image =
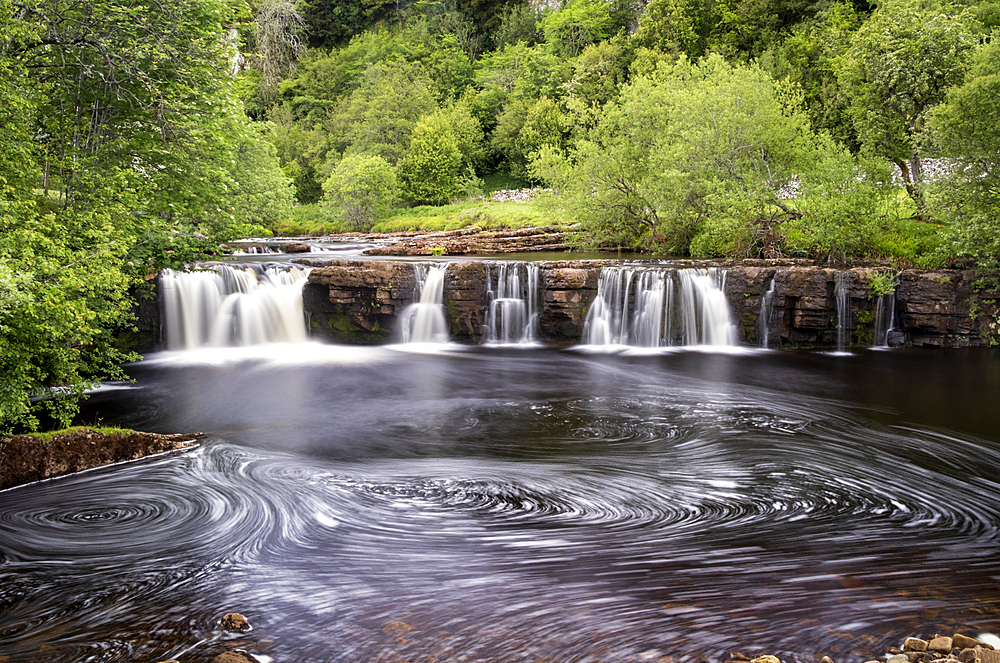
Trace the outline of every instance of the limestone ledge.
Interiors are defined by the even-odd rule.
[[[773,287],[772,347],[836,347],[838,331],[836,284],[839,273],[846,279],[852,347],[872,345],[878,298],[872,294],[871,284],[879,269],[867,267],[844,270],[793,260],[771,260],[711,262],[686,260],[667,263],[651,262],[647,266],[674,269],[714,267],[725,271],[725,289],[742,344],[757,345],[762,297]],[[412,302],[416,276],[412,261],[365,259],[360,260],[304,258],[297,261],[313,267],[303,294],[313,336],[346,343],[383,343],[391,340],[398,312]],[[987,345],[1000,293],[975,291],[976,272],[968,270],[905,270],[899,273],[894,304],[897,330],[889,341],[896,346],[958,347]],[[618,260],[560,260],[538,262],[541,276],[540,332],[543,340],[559,344],[579,342],[588,309],[596,297],[601,267],[623,263]],[[452,340],[474,344],[482,338],[486,310],[485,261],[473,259],[447,262],[444,295]]]

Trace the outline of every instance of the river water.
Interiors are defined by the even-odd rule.
[[[92,395],[86,417],[146,430],[207,432],[195,451],[152,458],[0,492],[0,661],[206,661],[227,647],[255,648],[264,661],[537,661],[721,661],[731,652],[776,654],[786,661],[866,661],[911,635],[1000,633],[1000,358],[991,350],[856,352],[848,356],[751,350],[599,354],[574,350],[438,347],[417,353],[403,346],[360,348],[307,343],[160,353],[130,367],[135,385],[110,385]],[[215,625],[228,610],[244,613],[255,628],[245,636],[222,635]]]

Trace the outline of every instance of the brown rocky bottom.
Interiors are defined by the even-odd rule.
[[[169,451],[187,449],[195,446],[193,440],[203,437],[203,433],[167,435],[135,431],[98,432],[87,428],[80,428],[43,438],[30,435],[0,436],[0,490],[110,464],[138,459],[147,456]]]

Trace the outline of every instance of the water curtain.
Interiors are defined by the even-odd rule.
[[[834,293],[836,302],[837,320],[837,352],[847,352],[850,347],[850,337],[852,322],[850,306],[849,287],[850,271],[842,271],[835,274]]]
[[[892,292],[885,294],[880,294],[877,299],[876,306],[874,333],[874,345],[877,347],[890,347],[889,339],[890,333],[896,329],[896,320],[895,316],[896,300],[896,289],[898,286],[898,275],[893,283],[893,288]]]
[[[775,277],[772,277],[768,289],[761,298],[761,303],[758,318],[758,328],[759,344],[761,348],[769,348],[771,334],[775,320],[774,298],[775,290]]]
[[[204,347],[244,346],[278,342],[302,342],[308,339],[301,295],[308,269],[298,267],[217,265],[205,270],[184,272],[167,269],[160,274],[167,346],[172,350],[191,350]]]
[[[427,265],[419,264],[414,266],[415,272],[415,283],[412,303],[402,310],[399,321],[399,339],[401,343],[447,343],[450,339],[444,314],[443,299],[443,290],[446,268],[442,265]]]
[[[486,299],[487,303],[485,331],[484,336],[487,344],[522,344],[535,342],[538,337],[539,291],[539,277],[540,271],[537,264],[524,262],[499,262],[486,264]]]
[[[588,313],[585,323],[582,342],[588,345],[619,345],[651,348],[675,345],[691,346],[696,345],[727,346],[737,345],[736,329],[731,320],[730,308],[724,292],[726,271],[718,269],[680,269],[633,266],[603,267],[599,277],[598,294]]]

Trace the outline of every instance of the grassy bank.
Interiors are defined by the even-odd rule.
[[[519,202],[493,202],[486,200],[474,200],[439,206],[421,206],[410,208],[397,208],[374,225],[370,232],[399,232],[410,231],[437,232],[475,226],[488,230],[546,226],[568,226],[575,221],[537,201]],[[342,220],[331,219],[326,211],[316,203],[296,207],[292,217],[274,228],[275,236],[317,236],[351,232],[356,230]]]

